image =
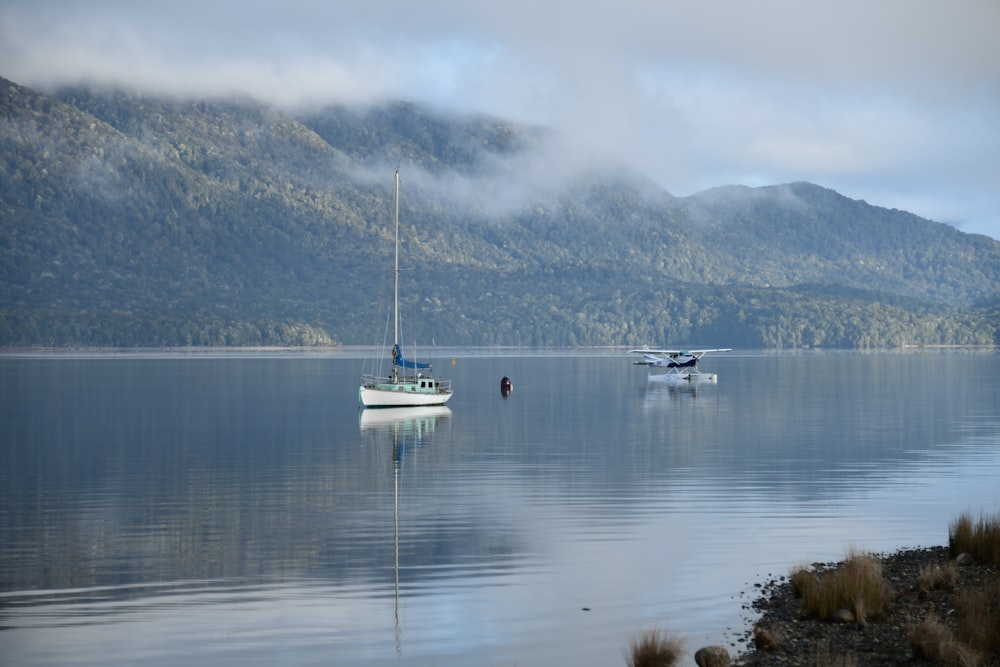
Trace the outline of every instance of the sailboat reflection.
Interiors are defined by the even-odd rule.
[[[452,414],[451,410],[445,406],[427,406],[378,409],[365,409],[360,412],[359,423],[362,434],[371,438],[375,445],[388,439],[392,446],[394,501],[394,620],[395,644],[397,653],[401,653],[402,632],[400,620],[399,599],[400,584],[399,571],[399,502],[400,480],[404,455],[419,446],[428,444],[438,427],[449,422]]]

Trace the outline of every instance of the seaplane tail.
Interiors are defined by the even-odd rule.
[[[663,360],[651,354],[644,354],[642,358],[634,362],[634,365],[655,366]]]

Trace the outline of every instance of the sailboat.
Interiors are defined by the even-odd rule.
[[[395,243],[393,316],[394,340],[392,350],[392,368],[387,377],[376,373],[362,374],[359,390],[359,404],[366,408],[389,408],[444,405],[452,396],[451,382],[434,378],[432,365],[404,358],[400,340],[399,289],[399,169],[395,171],[394,192],[394,209]]]
[[[400,487],[404,458],[415,456],[418,449],[430,445],[436,430],[449,424],[452,412],[448,407],[439,405],[424,407],[390,408],[375,410],[361,410],[359,417],[360,430],[365,441],[375,447],[390,440],[392,447],[394,500],[393,514],[394,534],[394,627],[397,654],[402,652],[402,628],[400,610]]]

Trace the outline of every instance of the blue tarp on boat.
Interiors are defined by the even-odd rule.
[[[403,356],[400,346],[398,344],[393,346],[392,354],[394,366],[410,369],[419,369],[430,368],[430,364],[426,363],[419,363],[414,361],[406,360]]]

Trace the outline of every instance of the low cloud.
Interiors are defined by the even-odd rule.
[[[803,3],[790,0],[719,3],[635,0],[587,5],[568,12],[564,4],[513,0],[502,5],[435,0],[425,3],[295,0],[284,3],[179,0],[168,5],[113,0],[6,3],[0,22],[0,75],[38,88],[78,82],[124,86],[153,93],[192,97],[246,95],[285,107],[408,99],[458,111],[475,111],[555,128],[583,152],[605,154],[631,164],[677,195],[728,183],[764,184],[808,180],[881,205],[924,201],[917,214],[1000,235],[1000,176],[995,157],[1000,151],[1000,58],[995,45],[1000,5],[990,0],[970,0],[949,4],[926,1]]]

